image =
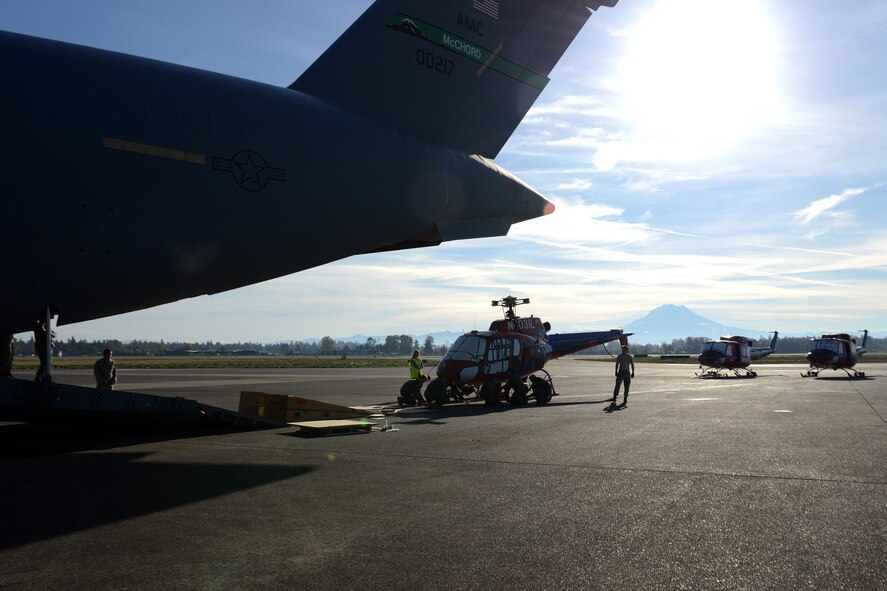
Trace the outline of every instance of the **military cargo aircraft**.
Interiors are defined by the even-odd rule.
[[[739,372],[740,368],[745,370],[745,377],[756,377],[758,373],[748,368],[752,362],[763,358],[775,352],[778,339],[778,331],[774,331],[770,345],[754,347],[752,339],[742,336],[723,336],[716,340],[706,341],[703,345],[702,350],[697,359],[701,369],[706,368],[701,373],[697,373],[697,377],[722,377],[730,370],[738,377],[742,377]]]
[[[833,334],[824,334],[819,338],[810,341],[806,358],[810,366],[807,372],[802,374],[802,377],[816,377],[823,369],[842,370],[850,377],[865,377],[865,373],[853,369],[860,357],[865,354],[868,330],[864,330],[862,342],[858,347],[856,343],[856,338],[845,333]]]
[[[530,303],[529,299],[509,296],[500,300],[494,300],[491,305],[502,307],[505,312],[505,319],[492,321],[488,331],[472,331],[459,337],[449,349],[436,369],[436,377],[427,386],[425,396],[428,406],[434,408],[452,401],[465,402],[482,399],[487,405],[494,405],[504,401],[514,405],[523,405],[533,398],[537,404],[546,404],[557,394],[551,376],[544,368],[546,362],[568,354],[616,340],[627,346],[627,337],[633,333],[624,333],[621,329],[593,332],[549,334],[550,324],[537,317],[520,318],[515,311],[516,306]]]
[[[29,257],[0,248],[5,290],[0,291],[0,337],[33,329],[37,318],[58,317],[59,325],[85,321],[254,284],[357,254],[430,246],[453,240],[505,235],[512,224],[550,213],[554,206],[523,182],[492,162],[549,80],[547,76],[593,11],[618,0],[543,0],[497,1],[378,0],[287,89],[160,61],[0,31],[3,70],[0,79],[0,175],[3,179],[3,243],[30,245]]]

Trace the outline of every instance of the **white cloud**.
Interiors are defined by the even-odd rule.
[[[572,95],[566,95],[533,106],[526,115],[532,119],[544,115],[564,115],[588,117],[603,118],[613,116],[612,110],[604,104],[602,100],[594,96]]]
[[[590,180],[573,178],[569,182],[563,183],[558,184],[553,190],[588,190],[593,184]]]
[[[801,224],[805,226],[828,210],[832,209],[848,199],[854,196],[864,193],[868,188],[850,188],[843,191],[839,194],[832,195],[812,202],[808,207],[794,212],[793,213],[799,220]]]
[[[553,214],[513,226],[508,236],[536,240],[545,243],[557,244],[563,248],[569,248],[569,245],[608,245],[629,244],[636,245],[647,244],[657,239],[658,231],[644,223],[634,223],[608,219],[623,214],[623,209],[603,204],[578,204],[555,199],[556,210]]]

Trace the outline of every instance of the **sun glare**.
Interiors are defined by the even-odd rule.
[[[716,153],[731,142],[778,117],[779,104],[777,86],[777,41],[766,12],[757,0],[738,2],[723,0],[659,0],[630,34],[629,50],[616,83],[616,90],[625,97],[624,112],[644,143],[638,147],[648,158],[650,150],[667,155],[668,159],[695,159]]]

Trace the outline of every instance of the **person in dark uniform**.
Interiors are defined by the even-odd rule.
[[[12,377],[11,371],[14,354],[14,335],[12,334],[0,336],[0,377]]]
[[[37,325],[34,331],[34,340],[35,352],[40,361],[40,366],[35,377],[35,382],[41,382],[50,381],[51,377],[48,370],[48,363],[46,346],[48,337],[50,340],[50,349],[49,354],[51,355],[55,344],[54,340],[57,336],[54,330],[47,334],[47,326],[44,320],[41,319],[37,321]]]
[[[103,357],[99,359],[95,362],[93,370],[96,381],[96,387],[99,389],[112,390],[117,381],[116,363],[112,358],[113,354],[111,350],[107,348],[103,352]]]
[[[634,367],[633,358],[629,353],[629,347],[623,344],[622,351],[616,358],[615,373],[616,379],[612,402],[615,404],[621,385],[624,384],[624,392],[623,405],[627,405],[627,399],[629,392],[631,380],[634,376]]]

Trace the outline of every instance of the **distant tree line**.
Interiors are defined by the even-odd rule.
[[[426,336],[423,344],[409,335],[387,335],[384,341],[369,337],[363,342],[337,340],[327,335],[318,341],[292,341],[267,344],[254,342],[221,343],[217,341],[191,342],[133,340],[129,341],[111,340],[88,341],[72,337],[56,342],[55,352],[64,356],[100,356],[104,348],[110,348],[117,355],[149,356],[214,355],[353,355],[357,356],[408,355],[418,349],[424,356],[442,356],[447,352],[448,344],[436,345],[432,336]],[[698,354],[707,338],[703,337],[688,337],[658,344],[635,344],[629,338],[632,354]],[[777,346],[777,353],[806,353],[810,337],[780,337]],[[578,355],[594,355],[617,354],[619,350],[619,341],[590,349],[580,351]],[[30,355],[35,352],[33,335],[28,340],[16,339],[14,345],[16,354]],[[873,352],[887,352],[887,338],[868,338],[867,350]],[[769,345],[770,337],[755,340],[755,346]]]
[[[267,344],[252,342],[221,343],[217,341],[191,342],[133,340],[129,341],[111,340],[86,341],[73,338],[55,341],[55,354],[65,356],[100,356],[104,348],[110,348],[116,356],[164,356],[203,355],[410,355],[417,349],[426,356],[443,356],[447,350],[447,345],[436,345],[432,336],[427,336],[423,344],[409,335],[388,335],[383,342],[371,337],[364,342],[341,341],[326,336],[318,341],[293,341]],[[32,335],[28,340],[14,339],[15,354],[26,355],[34,354],[34,339]]]

